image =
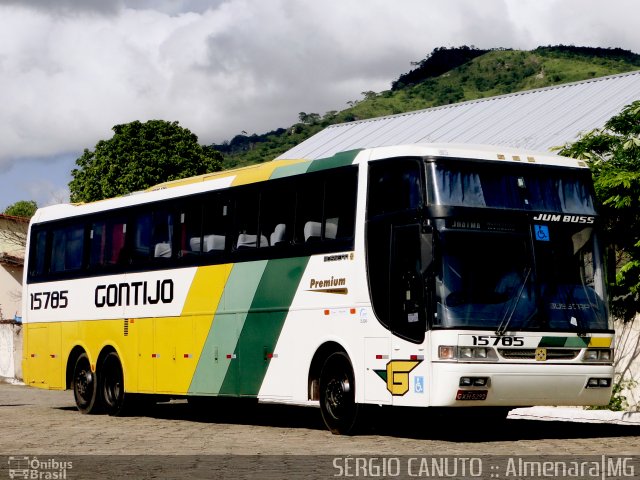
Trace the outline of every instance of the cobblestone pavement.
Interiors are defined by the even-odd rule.
[[[111,417],[104,415],[84,415],[77,413],[71,392],[45,391],[18,385],[0,384],[0,455],[141,455],[380,455],[640,455],[640,427],[636,426],[520,420],[508,420],[497,424],[483,423],[470,419],[455,423],[435,422],[413,418],[411,413],[382,411],[388,419],[380,425],[350,437],[332,435],[322,424],[319,409],[276,405],[257,405],[243,412],[220,413],[216,415],[198,414],[183,400],[157,405],[143,416]]]

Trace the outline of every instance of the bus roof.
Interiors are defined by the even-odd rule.
[[[450,144],[410,144],[354,150],[337,153],[331,157],[313,160],[299,159],[284,159],[177,180],[161,183],[146,190],[122,196],[84,204],[61,204],[38,209],[31,222],[41,222],[151,202],[256,182],[365,162],[397,157],[433,157],[457,159],[473,159],[499,162],[524,163],[584,169],[588,168],[586,162],[543,152],[534,152],[522,149],[482,145]]]
[[[472,159],[501,162],[528,163],[569,168],[587,169],[588,167],[585,161],[557,155],[547,152],[540,152],[517,148],[486,145],[460,144],[452,144],[444,143],[440,144],[412,144],[383,147],[377,147],[365,150],[371,152],[368,161],[402,156],[441,157],[455,159]]]

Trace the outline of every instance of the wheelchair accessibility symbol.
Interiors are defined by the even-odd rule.
[[[546,242],[550,241],[549,232],[549,227],[544,225],[534,225],[535,235],[536,240],[539,241],[546,241]]]
[[[424,377],[422,376],[415,376],[414,379],[414,389],[415,393],[420,393],[418,394],[424,393]]]

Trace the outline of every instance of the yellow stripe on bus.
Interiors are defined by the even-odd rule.
[[[213,315],[216,311],[225,286],[234,264],[224,264],[209,266],[199,267],[195,274],[182,311],[182,316],[189,315]]]
[[[307,161],[305,160],[275,160],[270,162],[235,170],[236,176],[232,183],[232,186],[250,184],[256,182],[268,180],[271,176],[276,168],[291,165]]]
[[[612,338],[610,337],[592,337],[590,340],[588,347],[595,347],[608,348],[610,347],[612,342]]]

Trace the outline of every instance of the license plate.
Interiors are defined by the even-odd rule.
[[[479,401],[486,400],[488,392],[487,390],[458,390],[456,397],[456,400]]]

